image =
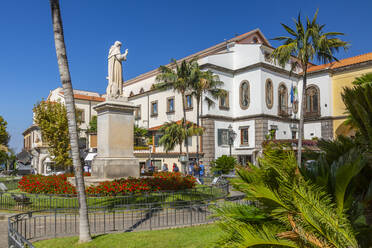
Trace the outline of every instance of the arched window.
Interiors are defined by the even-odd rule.
[[[134,96],[134,94],[132,90],[129,95],[130,97]]]
[[[314,85],[313,85],[306,87],[306,92],[305,111],[305,115],[308,116],[319,116],[320,114],[320,95],[319,88]]]
[[[142,88],[141,88],[139,93],[141,94],[144,93],[144,89]]]
[[[268,109],[271,109],[273,105],[273,84],[271,80],[272,79],[268,79],[266,80],[265,89],[265,94],[266,104]]]
[[[250,86],[248,81],[245,80],[241,82],[240,87],[240,94],[239,92],[240,98],[240,106],[242,110],[248,109],[250,102]]]
[[[284,83],[282,83],[279,85],[278,92],[278,105],[279,109],[278,111],[279,115],[283,116],[287,116],[288,114],[288,92],[287,88]]]

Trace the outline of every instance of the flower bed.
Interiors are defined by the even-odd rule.
[[[145,178],[138,178],[118,179],[118,180],[102,182],[96,186],[91,186],[86,189],[88,194],[95,194],[111,196],[118,195],[134,194],[152,192],[167,190],[182,190],[194,187],[195,185],[195,178],[191,176],[185,176],[180,173],[166,172],[162,172],[158,173],[154,173],[153,177]],[[76,188],[66,180],[69,175],[64,175],[53,176],[31,175],[24,176],[19,183],[18,188],[27,193],[48,194],[76,194]]]
[[[67,181],[67,176],[62,174],[63,175],[42,176],[44,175],[31,175],[23,176],[21,180],[20,180],[18,184],[18,188],[23,191],[28,193],[47,194],[76,194],[76,189],[72,184]]]

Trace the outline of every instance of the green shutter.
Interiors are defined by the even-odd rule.
[[[221,146],[222,144],[222,135],[223,129],[218,129],[218,146]]]

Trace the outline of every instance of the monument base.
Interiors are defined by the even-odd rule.
[[[92,162],[92,178],[99,178],[100,180],[113,179],[132,177],[140,177],[140,171],[139,162],[137,158],[102,158],[96,157]]]

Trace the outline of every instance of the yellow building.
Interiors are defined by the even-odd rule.
[[[344,87],[351,87],[353,86],[352,82],[357,78],[367,73],[372,73],[372,53],[365,54],[340,60],[338,62],[334,62],[330,64],[325,64],[317,66],[312,67],[309,69],[310,73],[315,73],[327,71],[330,75],[332,94],[331,93],[332,98],[330,102],[332,102],[333,135],[335,137],[342,134],[349,136],[355,134],[352,130],[343,123],[346,119],[346,109],[341,96]]]

